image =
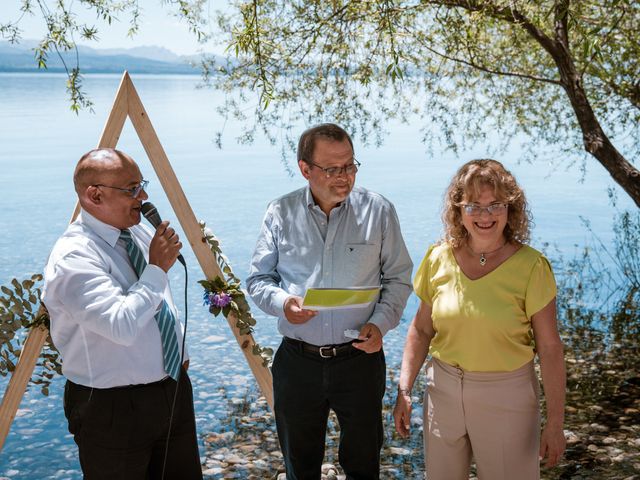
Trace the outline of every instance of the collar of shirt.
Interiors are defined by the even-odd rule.
[[[308,184],[305,189],[304,196],[306,203],[309,208],[317,207],[317,209],[320,209],[312,195],[311,189]],[[338,209],[345,209],[350,202],[351,192],[348,197],[342,202],[332,209],[332,211]]]
[[[120,235],[121,230],[99,220],[82,208],[78,217],[77,222],[85,224],[98,236],[108,243],[111,247],[115,247]]]

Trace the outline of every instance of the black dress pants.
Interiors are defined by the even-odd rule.
[[[341,354],[331,358],[322,358],[319,354],[307,351],[301,343],[285,338],[276,353],[272,369],[274,390],[274,406],[278,436],[285,462],[287,480],[320,480],[324,453],[326,432],[329,410],[334,410],[340,425],[339,462],[349,480],[371,480],[379,478],[380,451],[383,443],[382,404],[385,387],[386,366],[383,352],[368,354],[351,347]]]
[[[186,371],[182,368],[168,444],[169,421],[177,383],[171,378],[150,384],[102,389],[90,388],[67,381],[64,396],[64,408],[69,427],[79,450],[80,462],[85,480],[153,480],[162,478],[163,468],[165,480],[198,480],[202,479],[196,432],[191,383]]]

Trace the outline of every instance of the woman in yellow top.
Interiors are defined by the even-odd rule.
[[[526,480],[539,478],[540,462],[546,456],[546,466],[555,466],[564,451],[565,441],[563,431],[565,388],[563,348],[556,326],[556,285],[550,265],[541,253],[524,244],[529,240],[529,212],[524,194],[509,171],[495,160],[474,160],[462,166],[454,177],[445,195],[443,217],[446,240],[429,249],[415,277],[414,288],[421,302],[407,335],[394,414],[396,430],[405,438],[409,433],[412,385],[429,352],[424,409],[425,462],[428,480],[467,480],[473,456],[480,480]],[[539,387],[532,360],[537,352],[539,358],[546,400],[547,414],[544,429],[540,435]]]

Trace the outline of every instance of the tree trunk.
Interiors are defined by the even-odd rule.
[[[567,48],[562,42],[554,42],[554,48],[549,50],[560,72],[561,80],[576,116],[582,132],[585,150],[593,156],[600,162],[613,178],[633,200],[638,207],[640,207],[640,173],[613,145],[599,123],[585,93],[582,82]]]
[[[558,68],[563,86],[570,101],[582,132],[585,150],[598,160],[613,178],[633,200],[640,208],[640,172],[618,152],[603,130],[586,96],[580,76],[577,71],[570,52],[568,31],[569,27],[568,16],[570,0],[558,0],[555,6],[555,38],[550,37],[537,27],[516,9],[495,3],[476,0],[443,0],[429,2],[438,5],[442,5],[452,8],[458,7],[473,12],[482,12],[496,19],[520,26],[551,55]]]

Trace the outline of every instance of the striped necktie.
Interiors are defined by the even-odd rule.
[[[175,330],[176,320],[167,303],[163,300],[161,309],[155,316],[161,335],[165,370],[171,377],[177,381],[180,371],[180,357],[178,345],[178,341]],[[126,249],[136,274],[140,277],[147,263],[141,250],[133,240],[130,231],[126,229],[122,230],[119,238],[125,241],[126,245]]]

